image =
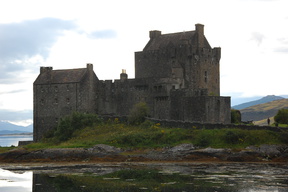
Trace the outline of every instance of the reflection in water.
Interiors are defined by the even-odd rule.
[[[0,191],[3,192],[31,192],[32,190],[32,176],[33,172],[32,171],[28,171],[24,172],[23,171],[11,172],[6,170],[0,169]]]
[[[258,164],[183,164],[179,165],[171,164],[139,164],[116,166],[111,164],[107,166],[100,165],[96,165],[78,168],[73,167],[64,169],[34,171],[33,178],[33,192],[51,191],[52,192],[81,191],[85,192],[96,191],[163,191],[167,192],[182,191],[217,192],[284,192],[288,191],[288,165]]]

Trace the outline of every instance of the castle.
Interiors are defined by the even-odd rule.
[[[178,120],[208,123],[230,123],[230,97],[220,97],[220,83],[219,64],[221,56],[221,48],[211,48],[204,34],[204,25],[200,24],[195,24],[196,30],[169,34],[161,34],[161,31],[150,31],[150,39],[142,51],[135,53],[135,79],[130,79],[123,69],[119,80],[99,80],[93,70],[93,64],[87,64],[86,68],[62,70],[55,70],[51,67],[41,67],[39,75],[33,84],[34,94],[34,141],[40,141],[44,133],[56,126],[59,118],[69,114],[74,111],[104,115],[108,114],[113,115],[128,115],[130,110],[136,103],[145,102],[149,107],[151,117],[158,119]]]

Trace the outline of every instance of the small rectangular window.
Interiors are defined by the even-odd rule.
[[[208,74],[206,70],[204,73],[204,78],[206,84],[208,80]]]

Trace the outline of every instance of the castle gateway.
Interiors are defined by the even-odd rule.
[[[120,79],[113,82],[110,80],[103,81],[98,79],[93,70],[93,64],[87,64],[86,68],[62,70],[55,70],[51,67],[41,67],[39,75],[34,83],[34,141],[40,141],[44,133],[56,126],[59,118],[69,114],[74,111],[89,113],[96,113],[102,115],[108,114],[113,115],[128,115],[130,110],[136,103],[143,102],[147,103],[150,109],[150,116],[157,119],[179,120],[195,122],[212,123],[230,123],[230,97],[220,97],[220,83],[219,64],[221,56],[221,48],[211,48],[204,34],[204,26],[200,24],[196,24],[196,30],[169,34],[161,34],[161,31],[150,31],[150,39],[142,51],[135,53],[135,79],[129,79],[124,69],[120,75]]]

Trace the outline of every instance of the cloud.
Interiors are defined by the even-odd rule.
[[[16,122],[31,119],[29,120],[33,119],[33,111],[31,110],[18,111],[14,111],[2,109],[0,109],[0,120],[5,121]]]
[[[33,64],[39,62],[39,58],[46,59],[49,55],[50,48],[55,44],[59,36],[63,35],[65,30],[70,30],[78,28],[73,21],[69,21],[53,18],[43,18],[45,19],[23,21],[18,23],[0,24],[0,74],[0,78],[1,82],[15,82],[17,79],[10,80],[18,74],[14,72],[22,71],[29,67]]]
[[[24,89],[19,89],[20,90],[5,91],[7,92],[0,91],[0,95],[6,94],[10,94],[13,93],[11,94],[15,93],[19,93],[27,91]]]
[[[0,50],[0,58],[9,59],[23,59],[23,57],[31,57],[39,54],[45,57],[44,58],[48,56],[49,49],[56,41],[58,37],[62,34],[64,30],[70,30],[77,27],[75,25],[72,21],[67,21],[54,18],[43,18],[45,19],[23,21],[19,23],[1,24],[0,27],[0,41],[1,45]]]
[[[26,70],[36,72],[38,69],[40,64],[44,62],[49,57],[50,51],[60,37],[65,35],[65,31],[72,31],[80,35],[84,34],[87,38],[94,39],[101,39],[116,38],[116,31],[108,29],[99,30],[88,33],[81,31],[74,21],[68,20],[63,20],[55,18],[43,18],[36,20],[28,20],[16,23],[0,24],[0,83],[5,84],[18,83],[22,81],[20,76],[18,75]]]
[[[265,36],[262,34],[258,32],[254,32],[250,35],[252,36],[251,39],[252,40],[256,42],[258,46],[260,46],[263,40],[264,38],[265,40]]]
[[[100,30],[98,31],[94,31],[86,36],[90,37],[88,38],[97,39],[106,39],[115,38],[117,35],[116,31],[112,30]]]
[[[288,53],[288,47],[281,47],[274,49],[275,52],[284,53]]]

